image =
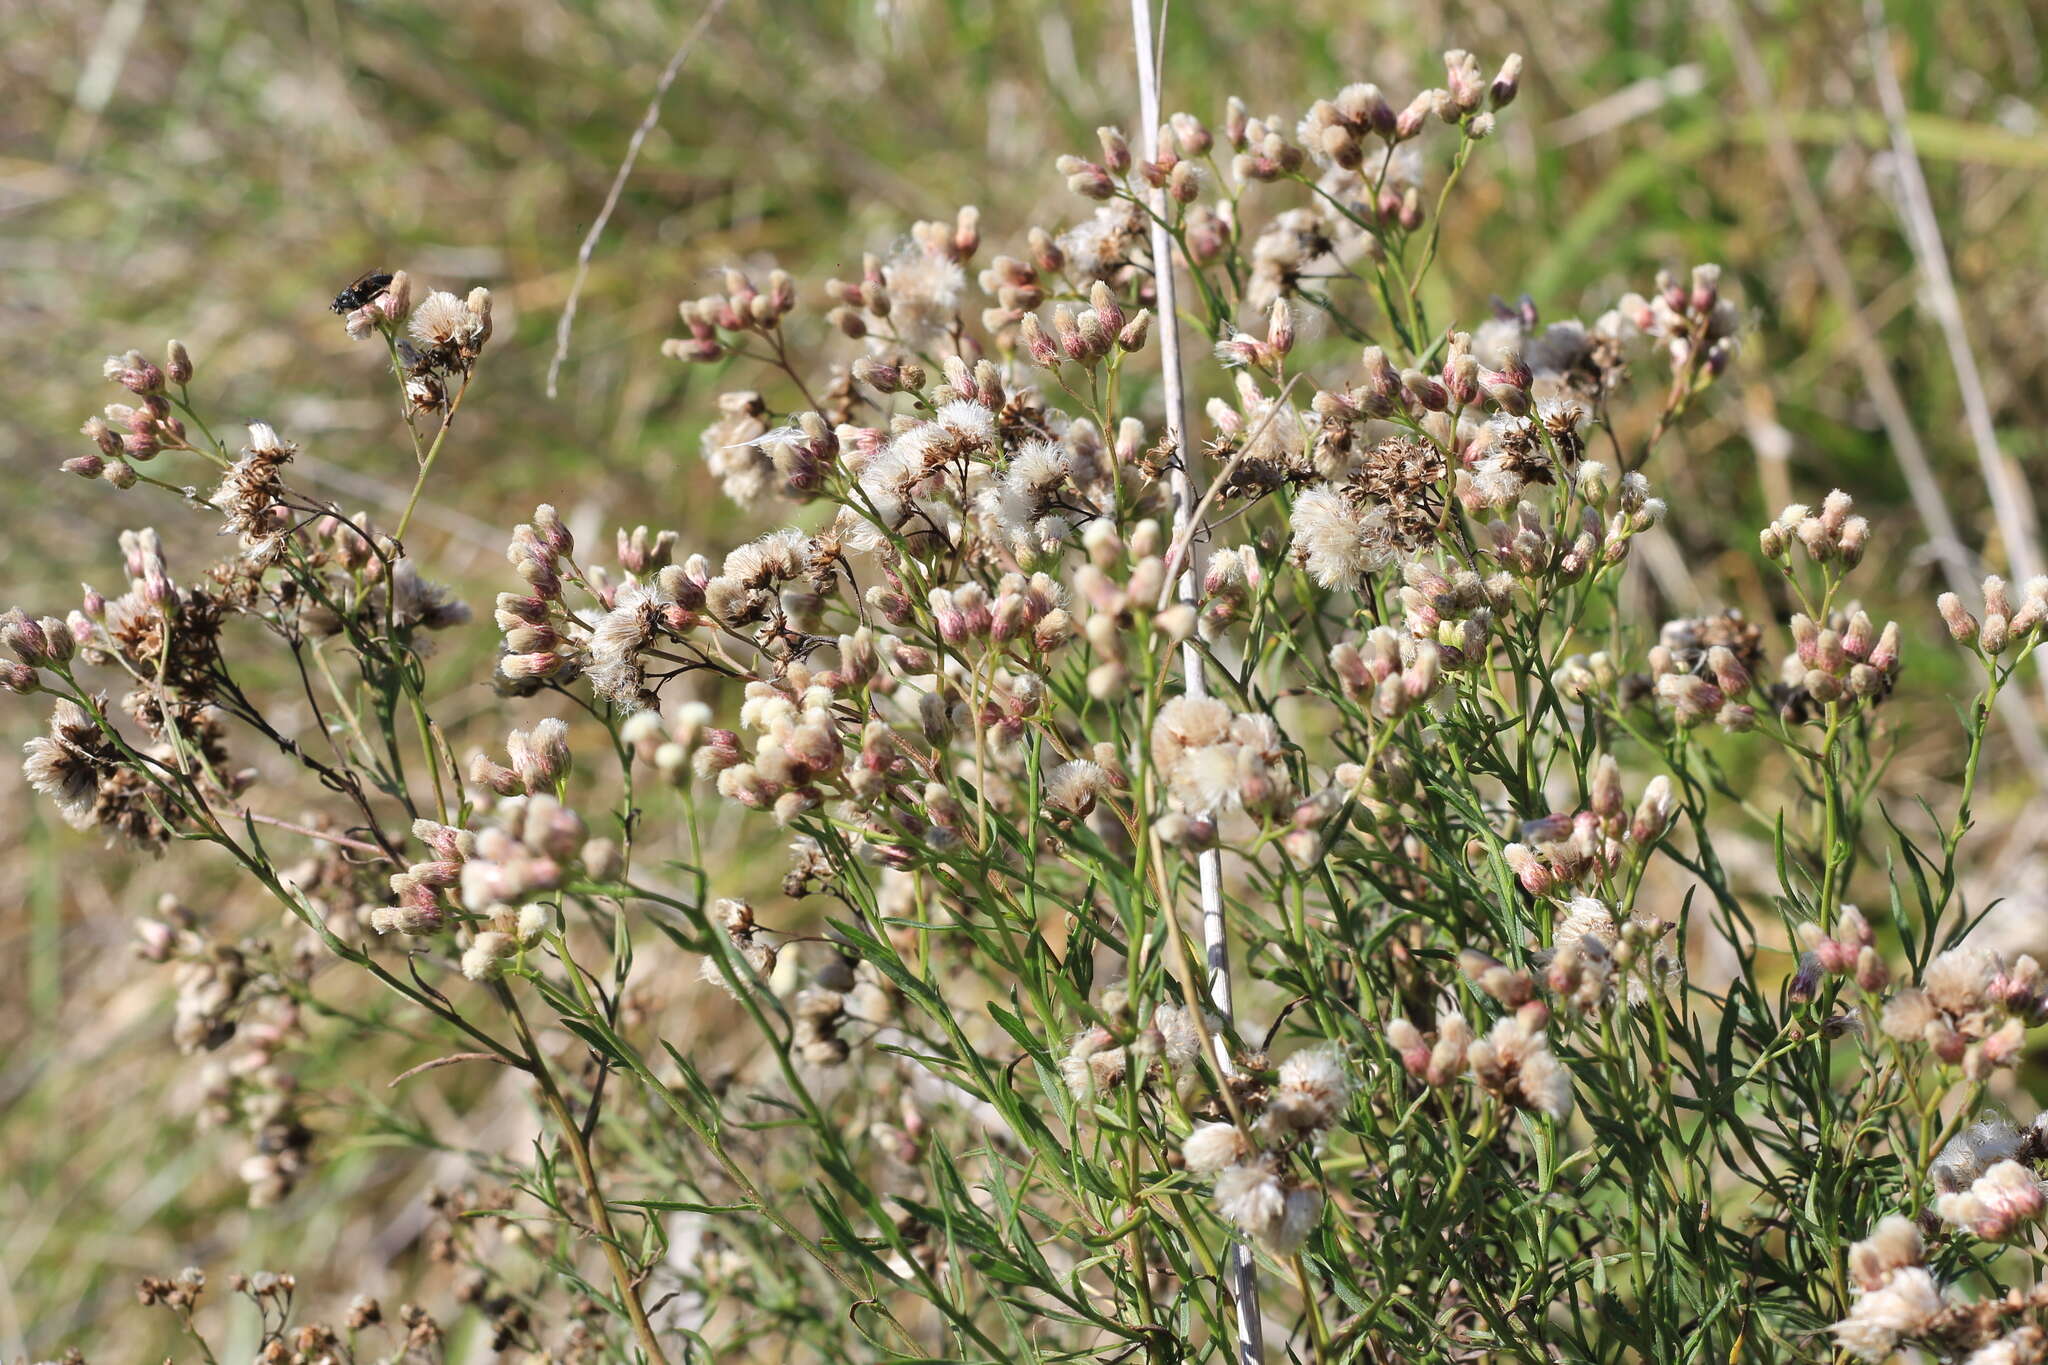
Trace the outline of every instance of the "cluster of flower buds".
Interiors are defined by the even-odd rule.
[[[0,688],[22,696],[39,688],[38,669],[62,669],[70,662],[79,644],[69,622],[50,616],[32,618],[17,607],[0,616],[0,641],[16,658],[12,661],[0,660]],[[91,622],[86,624],[90,636]]]
[[[1604,755],[1594,764],[1587,807],[1572,813],[1553,813],[1521,823],[1516,841],[1504,845],[1501,855],[1520,886],[1532,896],[1543,897],[1567,893],[1577,886],[1596,884],[1626,866],[1632,856],[1639,858],[1667,831],[1675,806],[1670,781],[1662,773],[1650,779],[1632,815],[1625,804],[1618,768],[1611,756]]]
[[[174,1279],[157,1276],[145,1276],[137,1283],[137,1298],[143,1306],[164,1306],[178,1311],[189,1318],[190,1311],[203,1294],[208,1280],[205,1273],[197,1267],[187,1266]]]
[[[1943,1063],[1960,1064],[1968,1078],[1982,1081],[1996,1068],[2018,1063],[2027,1029],[2048,1017],[2048,977],[2033,957],[2022,955],[2012,962],[1990,949],[1959,947],[1940,953],[1928,964],[1920,984],[1903,988],[1886,1001],[1881,1018],[1882,1031],[1900,1043],[1924,1043]]]
[[[1544,1114],[1561,1123],[1570,1114],[1573,1100],[1570,1075],[1549,1048],[1546,1032],[1548,1009],[1540,1002],[1532,1001],[1497,1021],[1485,1037],[1475,1040],[1467,1050],[1466,1061],[1474,1081],[1486,1092],[1515,1107]]]
[[[1106,520],[1091,523],[1084,537],[1094,562],[1081,566],[1073,576],[1074,585],[1089,610],[1080,631],[1096,661],[1085,678],[1089,694],[1101,700],[1124,696],[1130,685],[1129,652],[1149,631],[1164,648],[1181,643],[1193,633],[1197,623],[1196,608],[1176,601],[1161,609],[1158,602],[1167,585],[1165,563],[1157,552],[1156,523],[1142,523],[1126,543]],[[1127,547],[1131,552],[1127,571],[1118,565]],[[1125,574],[1120,582],[1112,571]]]
[[[2020,603],[2015,607],[2006,581],[1996,575],[1985,578],[1982,585],[1983,613],[1981,620],[1969,613],[1958,596],[1951,592],[1939,595],[1937,608],[1952,637],[1959,643],[1973,646],[1984,657],[1995,657],[2013,649],[2030,650],[2037,642],[2044,623],[2048,621],[2048,577],[2033,577],[2023,587]]]
[[[507,561],[540,598],[552,601],[559,600],[562,594],[563,570],[574,553],[574,538],[552,504],[540,504],[535,511],[533,521],[516,526],[506,551]]]
[[[1622,678],[1621,671],[1610,654],[1605,651],[1596,651],[1590,654],[1573,654],[1566,657],[1551,674],[1551,683],[1563,697],[1576,701],[1584,701],[1615,688]]]
[[[1459,567],[1448,575],[1423,559],[1413,559],[1403,566],[1403,586],[1397,591],[1407,633],[1417,640],[1433,639],[1439,647],[1441,663],[1447,670],[1475,667],[1483,662],[1496,613],[1508,605],[1509,581],[1504,574],[1487,581],[1468,568]]]
[[[1412,762],[1401,750],[1390,747],[1369,765],[1348,762],[1337,765],[1332,772],[1332,786],[1342,795],[1360,806],[1375,823],[1390,828],[1398,823],[1400,803],[1414,796],[1417,786],[1416,773]]]
[[[1943,1220],[1985,1240],[2006,1240],[2040,1217],[2048,1201],[2042,1181],[2031,1169],[2012,1159],[1995,1163],[1965,1189],[1936,1196],[1935,1210]]]
[[[1544,964],[1544,984],[1568,1011],[1583,1015],[1594,1012],[1613,997],[1613,976],[1616,969],[1616,957],[1612,946],[1598,933],[1585,933],[1571,938],[1555,947]]]
[[[1299,173],[1307,159],[1306,149],[1286,137],[1284,121],[1275,115],[1265,118],[1251,117],[1241,99],[1232,96],[1228,104],[1224,129],[1226,141],[1233,151],[1230,174],[1240,183],[1257,181],[1270,182]]]
[[[1796,649],[1782,661],[1781,686],[1773,691],[1773,700],[1788,720],[1804,716],[1808,702],[1825,704],[1847,700],[1874,701],[1890,694],[1901,667],[1900,632],[1896,622],[1887,622],[1880,632],[1866,612],[1855,610],[1845,615],[1836,613],[1823,625],[1802,614],[1794,614],[1790,623]]]
[[[1006,408],[1010,396],[1003,372],[995,363],[985,358],[971,362],[959,355],[947,355],[941,363],[942,380],[929,395],[932,407],[940,409],[957,402],[978,406],[990,413],[991,427],[999,425],[998,417]],[[883,432],[848,426],[845,435],[862,439],[882,437]]]
[[[805,411],[794,414],[788,423],[756,438],[755,444],[767,458],[780,492],[795,502],[806,502],[822,493],[828,478],[839,467],[840,439],[837,430],[816,411]]]
[[[374,533],[367,511],[345,516],[339,509],[330,511],[301,526],[298,539],[310,562],[319,567],[338,569],[345,573],[359,576],[366,583],[380,581],[387,573],[389,561],[397,557],[400,547],[388,538]]]
[[[1330,648],[1329,663],[1347,697],[1371,708],[1374,715],[1395,720],[1426,704],[1441,689],[1447,651],[1434,639],[1419,639],[1388,626],[1373,627],[1359,644],[1344,640]],[[1471,656],[1461,655],[1467,640],[1460,634],[1461,663]],[[1484,646],[1483,632],[1473,644]]]
[[[569,676],[575,668],[584,668],[606,698],[630,710],[646,704],[638,656],[660,632],[678,636],[701,622],[710,567],[697,555],[680,566],[670,563],[674,541],[668,532],[650,542],[644,529],[618,534],[620,558],[627,571],[619,582],[597,567],[578,574],[573,539],[552,506],[537,507],[533,522],[516,527],[506,558],[530,589],[525,593],[501,593],[495,603],[495,621],[504,638],[499,673],[511,686],[536,685],[539,680]],[[607,611],[594,627],[588,626],[563,604],[564,583],[575,578]]]
[[[977,710],[970,707],[956,708],[956,713],[972,716],[970,725],[952,727],[962,733],[971,733],[977,725],[995,755],[1012,755],[1027,732],[1029,720],[1040,713],[1047,700],[1046,678],[1040,673],[1024,669],[998,668],[988,673]],[[965,697],[973,694],[971,671],[956,658],[947,662],[948,686]]]
[[[676,531],[667,530],[651,533],[646,525],[638,525],[630,533],[622,527],[616,530],[616,560],[621,569],[636,577],[650,576],[671,563],[678,538]]]
[[[1180,696],[1167,701],[1157,713],[1150,738],[1151,760],[1178,809],[1171,824],[1161,827],[1162,839],[1200,847],[1216,838],[1218,819],[1235,810],[1264,818],[1292,808],[1297,794],[1286,764],[1285,739],[1270,716],[1254,713],[1234,714],[1225,703],[1209,697]]]
[[[1519,54],[1510,54],[1490,83],[1484,76],[1476,56],[1463,50],[1445,51],[1446,87],[1422,91],[1397,112],[1376,84],[1351,84],[1331,99],[1316,101],[1298,126],[1297,137],[1319,161],[1352,171],[1359,170],[1373,154],[1367,139],[1377,138],[1389,148],[1420,135],[1431,116],[1462,127],[1473,139],[1489,136],[1493,127],[1493,111],[1507,107],[1518,95],[1523,62]]]
[[[1739,310],[1720,291],[1721,267],[1710,263],[1693,267],[1688,284],[1669,271],[1659,271],[1655,292],[1648,298],[1636,293],[1625,294],[1615,306],[1621,320],[1658,342],[1668,355],[1674,370],[1685,371],[1699,358],[1700,371],[1710,378],[1724,372],[1734,355],[1740,323]]]
[[[1350,171],[1360,169],[1367,155],[1367,138],[1376,136],[1391,142],[1396,129],[1397,114],[1377,85],[1356,83],[1344,87],[1333,99],[1318,99],[1309,109],[1297,130],[1298,137],[1318,159]]]
[[[994,306],[984,310],[982,316],[983,325],[991,334],[1002,337],[1040,307],[1046,296],[1039,267],[1032,262],[1005,255],[998,255],[979,273],[978,282],[983,292],[996,300]],[[857,313],[846,310],[861,327]],[[835,309],[835,320],[843,316]],[[1047,238],[1047,246],[1056,251]]]
[[[474,934],[459,961],[464,976],[473,981],[486,982],[497,980],[517,957],[522,945],[515,926],[513,930],[487,929]],[[534,927],[537,936],[540,926],[536,923]]]
[[[699,774],[715,773],[717,790],[725,798],[752,809],[772,810],[778,821],[785,824],[821,804],[826,794],[817,784],[833,782],[847,761],[833,689],[815,683],[793,694],[786,679],[780,684],[761,681],[749,682],[741,712],[741,727],[760,733],[751,760],[743,754],[733,731],[709,730],[693,761]]]
[[[882,395],[901,393],[920,394],[930,379],[924,367],[899,352],[864,355],[851,362],[850,373],[853,379]]]
[[[569,641],[558,628],[559,600],[537,593],[520,594],[508,592],[497,595],[494,611],[494,620],[503,637],[504,653],[499,660],[500,676],[510,683],[522,683],[560,676],[573,661],[574,651],[568,648]]]
[[[63,461],[63,471],[85,478],[101,478],[119,488],[131,487],[139,477],[132,464],[148,462],[163,450],[190,450],[183,421],[177,417],[165,384],[185,385],[192,376],[192,361],[182,342],[169,342],[166,364],[160,366],[136,349],[105,359],[103,375],[139,398],[139,404],[114,403],[84,423],[80,431],[95,445],[95,451]]]
[[[1128,353],[1140,350],[1146,345],[1152,318],[1149,308],[1128,312],[1107,284],[1099,280],[1091,283],[1089,305],[1077,312],[1063,302],[1054,307],[1051,334],[1045,330],[1035,313],[1027,313],[1019,322],[1019,339],[1032,362],[1042,368],[1053,369],[1065,361],[1093,367],[1114,351]]]
[[[1069,191],[1086,198],[1102,201],[1116,197],[1120,182],[1126,180],[1134,166],[1134,157],[1127,138],[1118,128],[1105,126],[1097,129],[1097,139],[1101,150],[1099,160],[1069,154],[1056,157],[1055,170],[1065,178]]]
[[[1517,1009],[1536,997],[1537,985],[1534,975],[1526,970],[1513,968],[1481,950],[1468,948],[1460,952],[1458,959],[1460,971],[1481,991],[1509,1010]]]
[[[1202,161],[1213,146],[1213,138],[1202,121],[1190,114],[1177,113],[1160,132],[1157,157],[1150,160],[1138,159],[1135,169],[1140,179],[1152,189],[1163,190],[1172,204],[1192,205],[1200,195],[1204,180]]]
[[[2048,1209],[2048,1192],[2031,1167],[2044,1156],[2042,1126],[2038,1120],[2023,1133],[2002,1118],[1977,1122],[1946,1144],[1928,1172],[1936,1191],[1935,1212],[1944,1221],[1984,1240],[2006,1240]]]
[[[103,364],[103,376],[142,398],[163,393],[170,376],[166,367],[160,367],[139,350],[132,349],[122,354],[108,356]],[[191,374],[189,356],[184,356],[182,344],[172,341],[171,368],[182,368],[182,377],[174,381],[183,385]]]
[[[829,280],[825,290],[833,306],[828,317],[841,333],[853,339],[875,336],[916,348],[947,334],[954,338],[953,349],[973,359],[980,345],[960,331],[959,303],[967,281],[964,267],[980,247],[979,210],[969,205],[959,210],[953,223],[921,222],[913,225],[910,240],[886,262],[871,252],[863,257],[862,277],[855,281]]]
[[[1816,565],[1840,564],[1846,569],[1856,567],[1866,551],[1870,526],[1865,518],[1853,512],[1853,499],[1839,488],[1828,493],[1818,513],[1803,503],[1789,505],[1759,533],[1759,548],[1767,558],[1789,570],[1795,548],[1801,550]]]
[[[1950,1304],[1924,1262],[1924,1247],[1920,1230],[1912,1219],[1896,1214],[1882,1219],[1868,1238],[1851,1245],[1847,1262],[1858,1289],[1847,1316],[1829,1327],[1839,1347],[1861,1360],[1875,1362],[1891,1359],[1901,1340],[1922,1336],[1947,1314]]]
[[[977,253],[981,241],[980,210],[974,205],[959,207],[952,222],[932,221],[913,222],[910,231],[911,240],[928,256],[963,264]]]
[[[1794,1002],[1813,999],[1823,978],[1852,976],[1861,988],[1874,993],[1886,989],[1891,975],[1875,943],[1875,934],[1864,915],[1854,906],[1844,906],[1831,932],[1812,922],[1801,922],[1796,933],[1803,952],[1788,991]]]
[[[1213,639],[1243,615],[1260,594],[1264,581],[1264,572],[1255,547],[1248,545],[1222,548],[1211,552],[1204,567],[1200,588],[1199,626],[1205,638]]]
[[[702,701],[689,701],[676,706],[666,718],[661,711],[650,709],[636,712],[625,720],[619,729],[619,739],[631,750],[638,761],[650,764],[672,785],[681,786],[689,780],[692,772],[692,758],[712,732],[713,711]]]
[[[459,874],[458,889],[465,905],[481,924],[461,958],[461,970],[473,981],[495,980],[522,950],[536,945],[551,922],[551,906],[536,899],[560,888],[574,871],[599,882],[616,878],[623,863],[617,845],[607,838],[586,838],[582,819],[548,795],[504,800],[494,809],[492,822],[479,831]]]
[[[1395,1016],[1385,1029],[1387,1041],[1408,1074],[1432,1087],[1441,1088],[1451,1086],[1465,1072],[1467,1053],[1475,1038],[1470,1025],[1462,1013],[1454,1009],[1439,1011],[1433,1035],[1426,1035],[1406,1017]]]
[[[1562,1122],[1574,1106],[1570,1074],[1550,1049],[1546,1032],[1550,1012],[1541,1001],[1529,1000],[1498,1020],[1486,1036],[1476,1039],[1462,1015],[1452,1010],[1440,1014],[1435,1039],[1427,1038],[1412,1022],[1397,1016],[1386,1029],[1387,1040],[1408,1073],[1432,1087],[1447,1087],[1467,1073],[1483,1091],[1516,1108],[1544,1114]]]
[[[468,779],[502,797],[552,794],[568,774],[570,763],[566,723],[557,718],[545,718],[530,730],[514,729],[506,737],[510,767],[498,764],[481,751],[471,757]]]
[[[1329,822],[1342,811],[1347,800],[1353,799],[1351,789],[1333,778],[1331,782],[1296,803],[1290,817],[1291,828],[1282,836],[1283,848],[1299,865],[1315,866],[1327,851]],[[1355,771],[1349,774],[1355,779],[1360,775]]]
[[[1058,1064],[1061,1075],[1070,1095],[1083,1102],[1095,1095],[1112,1092],[1124,1082],[1129,1062],[1129,1050],[1118,1043],[1116,1034],[1100,1023],[1082,1029],[1071,1038]]]
[[[1214,1177],[1214,1201],[1217,1212],[1277,1256],[1297,1253],[1320,1219],[1323,1197],[1319,1187],[1292,1179],[1287,1153],[1314,1143],[1340,1119],[1348,1105],[1353,1085],[1350,1067],[1334,1046],[1315,1046],[1296,1051],[1281,1064],[1275,1084],[1246,1096],[1254,1139],[1230,1121],[1197,1123],[1181,1147],[1182,1163],[1193,1174]]]
[[[1735,616],[1668,621],[1647,657],[1654,695],[1678,727],[1689,730],[1711,721],[1730,733],[1745,731],[1755,726],[1755,708],[1742,700],[1754,684],[1748,657],[1754,648],[1746,636],[1733,636],[1723,627],[1740,621]]]
[[[413,824],[413,835],[426,845],[432,857],[412,864],[389,879],[396,904],[371,910],[369,918],[370,927],[379,934],[394,932],[413,935],[433,935],[448,925],[453,917],[444,895],[459,884],[464,864],[475,852],[477,840],[473,832],[421,818]]]
[[[1484,524],[1482,550],[1514,576],[1528,580],[1552,578],[1562,582],[1576,582],[1603,567],[1620,563],[1628,556],[1632,539],[1661,522],[1667,510],[1664,500],[1648,496],[1648,482],[1633,472],[1613,482],[1605,465],[1585,460],[1577,470],[1576,531],[1564,518],[1573,515],[1569,503],[1554,526],[1546,512],[1530,501],[1515,501],[1512,519],[1493,519]]]
[[[492,807],[490,820],[475,833],[474,843],[463,860],[458,878],[461,904],[473,914],[492,916],[560,888],[583,858],[589,839],[582,817],[549,794],[501,799]],[[592,849],[599,862],[609,858],[603,850]]]
[[[1496,408],[1500,433],[1521,435],[1532,445],[1556,423],[1531,421],[1531,413],[1538,410],[1531,391],[1536,377],[1515,343],[1501,348],[1499,369],[1485,367],[1474,351],[1471,332],[1451,333],[1440,370],[1434,375],[1414,369],[1398,372],[1399,392],[1389,380],[1391,365],[1377,346],[1366,348],[1367,399],[1373,408],[1390,408],[1404,399],[1410,415],[1422,420],[1423,413],[1472,410],[1484,405]],[[1543,416],[1566,416],[1564,400],[1553,400]],[[1566,453],[1575,459],[1579,443],[1576,430],[1564,433],[1569,439]],[[1471,464],[1481,442],[1474,437],[1462,462]],[[1583,419],[1583,408],[1570,414],[1574,425]]]
[[[1618,923],[1611,907],[1593,896],[1580,896],[1567,903],[1564,916],[1553,928],[1551,951],[1542,959],[1545,985],[1561,1000],[1580,1012],[1592,1011],[1615,996],[1614,981],[1617,973],[1625,977],[1627,1002],[1635,1007],[1674,988],[1684,973],[1671,922],[1637,913]]]
[[[1667,708],[1677,726],[1689,729],[1711,720],[1733,733],[1753,727],[1755,709],[1743,700],[1753,686],[1753,672],[1763,658],[1763,631],[1746,620],[1739,611],[1731,610],[1713,615],[1667,621],[1660,629],[1658,643],[1647,652],[1648,675],[1633,675],[1620,679],[1623,698],[1634,702],[1650,695]],[[1602,690],[1614,686],[1612,665],[1598,655],[1598,669],[1589,660],[1586,668],[1598,674],[1593,683]],[[1584,677],[1573,676],[1573,686],[1584,684]]]
[[[765,290],[757,288],[744,272],[729,268],[724,275],[724,292],[679,303],[678,316],[689,333],[688,338],[670,338],[663,343],[662,354],[687,362],[703,363],[717,361],[728,353],[720,334],[769,334],[780,328],[783,319],[797,304],[794,278],[780,268],[771,272]]]

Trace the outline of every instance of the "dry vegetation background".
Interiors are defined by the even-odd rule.
[[[494,356],[411,544],[480,607],[503,585],[503,528],[569,487],[571,524],[608,533],[615,513],[681,530],[686,545],[717,553],[743,537],[695,453],[719,377],[660,357],[675,305],[726,263],[783,264],[805,280],[849,273],[916,219],[978,202],[991,225],[1078,217],[1049,162],[1132,114],[1131,60],[1122,9],[1024,0],[735,1],[685,68],[596,257],[559,399],[542,384],[577,248],[664,61],[696,11],[628,0],[456,4],[0,1],[0,480],[0,571],[21,594],[108,568],[123,497],[57,473],[82,418],[108,399],[100,355],[183,337],[215,414],[269,419],[305,447],[300,474],[315,490],[393,518],[411,475],[371,354],[348,343],[326,300],[366,266],[401,267],[440,287],[492,286],[499,310]],[[1232,91],[1258,109],[1296,106],[1353,78],[1405,89],[1428,83],[1444,46],[1528,54],[1522,105],[1446,233],[1441,283],[1467,306],[1526,290],[1551,318],[1597,308],[1661,266],[1720,259],[1754,326],[1738,368],[1658,479],[1675,512],[1640,576],[1671,607],[1765,604],[1750,537],[1781,503],[1844,484],[1874,521],[1882,608],[1931,641],[1938,570],[1853,349],[1866,328],[1880,340],[1969,547],[2005,564],[1951,369],[1901,225],[1858,4],[1741,5],[1681,3],[1366,6],[1317,0],[1176,3],[1168,17],[1167,104],[1214,116]],[[188,859],[137,867],[62,827],[6,767],[0,791],[0,1360],[39,1359],[77,1341],[98,1361],[162,1358],[168,1318],[134,1307],[132,1281],[181,1267],[295,1270],[316,1304],[360,1289],[445,1307],[454,1289],[423,1253],[423,1192],[474,1173],[460,1150],[424,1164],[387,1137],[405,1128],[485,1151],[524,1140],[525,1102],[481,1077],[387,1089],[406,1061],[357,1045],[339,1022],[298,1069],[318,1138],[316,1170],[282,1207],[250,1211],[234,1173],[239,1137],[197,1128],[199,1075],[170,1048],[167,981],[128,953],[131,919],[171,891],[203,911],[221,896]],[[2048,12],[2017,0],[1945,7],[1908,0],[1890,13],[1913,122],[2002,443],[2023,488],[2039,482],[2048,422],[2048,150],[2040,53]],[[2048,809],[2003,729],[1971,898],[2008,897],[1991,928],[2008,942],[2048,947]],[[1830,290],[1766,144],[1788,138],[1854,279],[1860,315]],[[1943,716],[1929,714],[1886,778],[1890,800],[1942,799],[1958,763]],[[442,687],[487,672],[488,623],[444,645]],[[503,704],[479,684],[446,705],[501,736]],[[1936,695],[1957,652],[1908,648],[1917,691]],[[1741,40],[1754,45],[1771,92],[1760,104],[1741,80]],[[780,862],[735,859],[728,890],[772,880]],[[28,707],[0,710],[0,736],[17,745],[37,717]],[[704,1008],[682,984],[669,1008]]]

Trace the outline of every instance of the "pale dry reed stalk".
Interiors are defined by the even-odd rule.
[[[1150,236],[1156,294],[1164,397],[1163,425],[1173,464],[1169,472],[1172,500],[1172,546],[1166,562],[1178,599],[1191,610],[1199,605],[1197,583],[1202,563],[1200,518],[1206,503],[1194,482],[1192,454],[1186,437],[1186,412],[1174,248],[1167,225],[1165,185],[1152,191]],[[1209,848],[1198,853],[1199,899],[1209,1002],[1227,1027],[1235,1017],[1227,924],[1222,893],[1221,849]],[[1149,0],[1131,0],[1142,144],[1147,160],[1159,160],[1162,118],[1160,61],[1165,47],[1163,27],[1155,34]],[[1263,1327],[1258,1296],[1257,1270],[1248,1241],[1238,1241],[1231,1250],[1231,1291],[1240,1365],[1257,1365],[1264,1357]],[[1181,648],[1182,669],[1189,696],[1206,697],[1209,693],[1204,660],[1192,637]],[[1235,1068],[1227,1046],[1220,1037],[1214,1043],[1218,1065],[1228,1077]]]

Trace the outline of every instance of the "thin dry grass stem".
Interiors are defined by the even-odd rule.
[[[727,0],[710,0],[672,55],[656,83],[655,89],[610,185],[603,206],[579,246],[576,272],[557,326],[555,351],[550,361],[546,382],[546,394],[551,400],[557,396],[559,372],[567,357],[576,313],[594,249],[618,203],[644,143],[658,121],[663,100],[697,42],[725,5]]]

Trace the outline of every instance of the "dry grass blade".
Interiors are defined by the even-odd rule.
[[[475,1061],[491,1062],[501,1065],[512,1065],[509,1061],[492,1053],[473,1051],[446,1055],[412,1067],[394,1077],[387,1084],[387,1088],[394,1088],[404,1081],[424,1073],[452,1065]]]
[[[1865,3],[1873,73],[1897,165],[1898,206],[1917,263],[1927,285],[1928,298],[1942,330],[1955,374],[1971,439],[2008,560],[2018,577],[2033,578],[2044,571],[2029,492],[2017,478],[1999,446],[1990,406],[1964,317],[1935,210],[1908,122],[1909,114],[1892,62],[1889,37],[1881,4]],[[2048,699],[2048,673],[2036,672],[2044,699]]]
[[[1865,317],[1854,279],[1782,122],[1765,117],[1764,128],[1772,168],[1789,197],[1817,269],[1844,315],[1857,361],[1872,403],[1883,425],[1948,585],[1961,596],[1975,594],[1976,559],[1962,538],[1881,344]],[[1727,35],[1745,93],[1759,115],[1770,115],[1774,101],[1770,81],[1734,0],[1715,0],[1718,17]],[[2048,784],[2048,756],[2031,713],[2017,692],[2001,692],[1995,704],[2036,783]]]

